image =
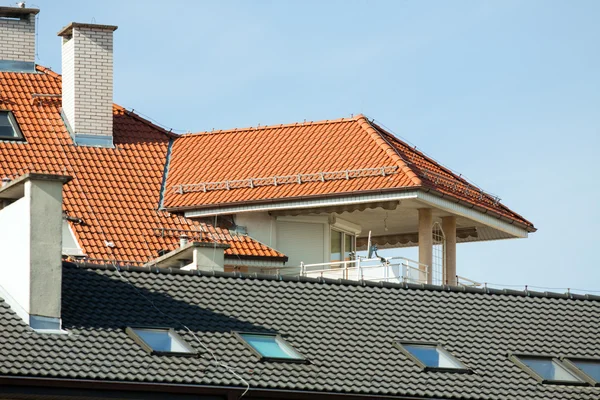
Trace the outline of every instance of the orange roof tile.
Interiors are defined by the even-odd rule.
[[[533,224],[500,203],[498,199],[486,193],[371,122],[363,114],[352,118],[324,121],[207,132],[185,135],[175,140],[165,195],[165,205],[169,210],[201,208],[252,201],[290,200],[299,197],[349,194],[379,190],[396,190],[408,188],[432,190],[467,202],[516,221],[533,229]],[[344,178],[345,170],[360,170],[359,177],[350,179]],[[386,167],[386,174],[363,172],[379,170]],[[318,173],[337,172],[320,179]],[[301,184],[291,183],[299,173]]]
[[[84,219],[84,224],[71,226],[85,253],[92,259],[114,259],[134,263],[143,263],[155,258],[160,249],[172,250],[176,247],[181,233],[186,233],[195,240],[224,242],[232,246],[225,252],[228,257],[261,257],[284,259],[284,255],[245,236],[236,235],[221,229],[158,210],[162,181],[169,143],[175,136],[117,105],[114,106],[114,149],[91,147],[75,146],[61,118],[61,76],[47,69],[38,66],[39,73],[0,73],[0,108],[12,110],[27,142],[0,142],[0,175],[15,177],[27,172],[47,172],[74,176],[73,180],[64,187],[64,210],[68,215]],[[32,97],[33,93],[55,95],[57,97]],[[104,240],[112,241],[115,246],[109,249]]]

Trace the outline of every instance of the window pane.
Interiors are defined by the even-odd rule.
[[[428,367],[437,368],[444,368],[463,369],[466,368],[450,355],[440,350],[437,346],[429,345],[403,345],[404,348]]]
[[[6,111],[0,111],[0,137],[3,137],[14,138],[18,136],[17,133],[12,125],[10,120],[9,113]]]
[[[179,341],[176,337],[172,336],[171,332],[167,330],[136,329],[135,329],[134,332],[149,346],[155,351],[164,352],[169,352],[190,353],[189,349]]]
[[[5,127],[7,126],[0,126],[0,137],[8,137],[12,138],[16,136],[14,131],[12,127],[11,126]]]
[[[342,240],[342,233],[338,231],[332,230],[331,231],[331,242],[330,249],[331,257],[331,261],[341,261],[341,256],[342,248],[341,250]]]
[[[568,360],[570,361],[585,373],[593,379],[598,382],[600,382],[600,361],[582,360]]]
[[[344,234],[344,260],[348,261],[352,259],[352,254],[354,250],[354,237],[350,235],[346,234]]]
[[[264,357],[273,358],[303,359],[302,357],[289,346],[280,340],[275,336],[267,335],[239,334],[243,339],[260,354]]]
[[[536,358],[518,357],[522,362],[533,370],[545,380],[552,381],[581,381],[579,379],[553,360],[549,358]]]

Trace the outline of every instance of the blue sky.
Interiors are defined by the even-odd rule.
[[[488,191],[500,196],[505,204],[534,222],[539,231],[527,239],[458,245],[458,274],[481,281],[505,284],[581,288],[600,291],[600,266],[594,249],[600,225],[600,50],[600,2],[596,1],[263,1],[83,1],[37,0],[27,4],[39,6],[39,63],[60,71],[60,41],[55,33],[70,21],[119,25],[115,35],[115,101],[178,131],[195,131],[336,118],[363,112],[447,166],[463,174]]]

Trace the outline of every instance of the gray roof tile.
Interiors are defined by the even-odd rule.
[[[79,267],[66,263],[63,272],[63,325],[70,335],[45,335],[34,332],[14,314],[4,302],[0,302],[0,374],[170,383],[242,386],[241,382],[223,368],[212,364],[209,355],[177,321],[185,323],[214,354],[244,377],[252,387],[447,398],[510,399],[595,399],[600,397],[600,388],[541,385],[507,358],[509,352],[572,356],[600,357],[600,301],[582,296],[558,296],[541,293],[506,292],[495,290],[455,290],[410,285],[339,283],[331,280],[236,276],[229,274],[168,273],[132,268],[120,272],[131,284],[123,281],[111,267]],[[424,372],[392,345],[396,339],[436,341],[442,344],[473,370],[473,374]],[[136,325],[173,327],[201,356],[197,358],[149,355],[125,333],[124,327]],[[310,364],[262,363],[231,334],[232,330],[280,333],[287,341],[310,360]],[[163,312],[157,311],[140,293]]]

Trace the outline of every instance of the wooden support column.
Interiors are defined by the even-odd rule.
[[[433,245],[432,228],[433,224],[432,209],[426,208],[422,208],[418,210],[419,212],[419,229],[418,233],[419,247],[419,262],[428,266],[426,267],[420,267],[421,270],[420,277],[421,282],[432,283],[432,277]]]
[[[457,241],[456,228],[456,216],[448,216],[442,218],[442,228],[444,232],[446,245],[444,253],[445,260],[444,264],[445,268],[443,272],[444,283],[450,285],[457,285],[456,255],[456,245]]]

